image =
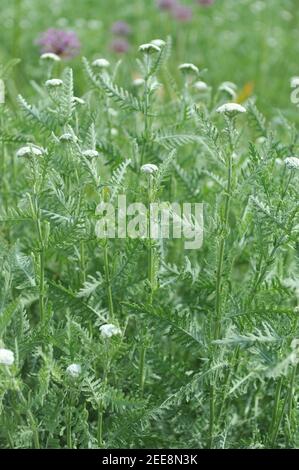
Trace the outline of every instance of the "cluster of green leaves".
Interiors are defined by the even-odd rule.
[[[225,119],[214,111],[228,99],[224,92],[197,92],[189,75],[173,85],[168,68],[171,45],[169,38],[160,54],[148,63],[139,62],[146,86],[127,89],[118,83],[118,73],[126,64],[118,65],[113,73],[96,69],[84,58],[83,66],[86,76],[84,103],[75,99],[76,79],[68,66],[61,73],[62,87],[52,88],[34,82],[36,97],[29,99],[19,95],[17,106],[1,105],[0,272],[0,346],[14,350],[15,364],[9,368],[0,364],[0,447],[72,447],[257,447],[298,445],[297,368],[299,353],[296,338],[298,334],[298,172],[287,169],[283,161],[298,150],[298,131],[284,119],[284,134],[274,121],[270,126],[252,101],[245,103],[247,114],[235,120]],[[97,205],[125,194],[129,202],[147,202],[148,182],[140,167],[146,163],[160,167],[154,178],[154,195],[157,200],[204,203],[204,243],[202,249],[186,251],[182,240],[157,240],[151,245],[143,239],[96,239]],[[21,142],[34,144],[43,149],[42,156],[15,157]],[[98,329],[106,323],[117,325],[122,333],[106,339]],[[83,370],[77,379],[67,374],[66,368],[73,363],[80,364]],[[152,279],[148,275],[148,250],[154,257]],[[99,152],[93,159],[85,154],[86,149]]]

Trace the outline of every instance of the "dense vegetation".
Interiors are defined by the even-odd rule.
[[[0,35],[0,76],[7,92],[0,109],[0,448],[44,448],[151,447],[232,448],[299,447],[298,416],[299,305],[298,182],[299,174],[297,108],[291,101],[290,78],[297,74],[298,40],[298,12],[296,0],[185,2],[193,10],[184,18],[165,10],[154,1],[61,1],[17,0],[2,7]],[[118,195],[126,195],[128,202],[202,202],[204,207],[204,241],[201,249],[185,250],[183,239],[99,238],[97,234],[101,203],[116,203]],[[74,33],[61,48],[50,49],[58,31],[41,33],[49,28],[64,30],[58,38],[63,43],[70,28]],[[149,163],[154,172],[140,170]],[[117,19],[127,23],[115,25]]]

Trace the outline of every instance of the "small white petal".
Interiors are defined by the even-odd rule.
[[[156,172],[157,170],[158,172],[158,167],[154,164],[146,164],[141,167],[141,172],[148,174],[152,174]]]
[[[121,334],[121,332],[120,328],[112,324],[105,324],[100,327],[101,336],[104,338],[109,338],[115,335],[117,335]]]
[[[14,353],[10,350],[3,348],[1,348],[0,351],[0,365],[5,365],[9,366],[13,365],[14,361]]]
[[[57,62],[61,61],[61,59],[57,54],[53,53],[45,53],[40,56],[41,61],[42,60],[51,60]]]
[[[237,103],[226,103],[219,107],[218,107],[216,111],[219,113],[225,114],[238,113],[244,113],[246,112],[246,108]]]
[[[67,367],[66,371],[68,375],[74,378],[78,377],[81,373],[81,365],[79,364],[73,363]]]

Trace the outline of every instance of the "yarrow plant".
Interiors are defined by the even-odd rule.
[[[152,449],[297,448],[299,443],[298,384],[299,345],[298,194],[299,164],[298,111],[281,87],[297,92],[295,24],[294,13],[286,3],[275,0],[272,6],[279,14],[269,17],[265,2],[160,1],[116,2],[115,11],[96,2],[53,3],[44,17],[37,0],[28,1],[28,12],[16,10],[25,2],[16,2],[2,11],[1,45],[21,59],[0,65],[0,78],[4,91],[0,111],[0,448],[69,449]],[[42,34],[40,57],[31,43],[39,23],[58,25]],[[79,53],[79,36],[85,56],[71,62],[66,60]],[[177,11],[179,21],[169,21]],[[116,22],[117,18],[127,18],[128,23]],[[259,60],[270,47],[272,53]]]

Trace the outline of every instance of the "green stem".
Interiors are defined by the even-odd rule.
[[[211,384],[210,387],[210,407],[209,426],[209,433],[208,448],[211,449],[213,448],[214,434],[214,428],[215,414],[215,410],[214,391],[214,385]]]
[[[148,138],[149,123],[148,120],[149,98],[148,82],[148,78],[150,67],[150,59],[149,54],[147,54],[146,59],[146,72],[144,80],[144,138],[141,155],[141,163],[140,161],[141,166],[143,165],[146,146],[146,145]]]
[[[99,448],[103,448],[103,424],[104,408],[104,404],[102,399],[101,399],[98,406],[98,410],[97,431],[97,440]],[[110,365],[109,366],[109,361],[108,359],[105,368],[103,380],[103,393],[104,395],[107,383],[107,379]]]
[[[71,404],[68,405],[67,416],[67,447],[68,449],[72,449],[72,426],[71,428],[72,417]]]
[[[280,399],[282,386],[283,382],[283,378],[280,378],[276,386],[275,398],[273,411],[272,420],[269,433],[269,440],[271,444],[273,446],[278,432],[279,424],[277,429],[277,418],[278,416]]]
[[[99,406],[98,416],[97,429],[97,438],[98,446],[101,448],[103,444],[103,408],[102,401]]]
[[[110,272],[109,268],[108,247],[108,241],[105,242],[104,251],[104,263],[105,275],[107,291],[108,306],[109,310],[109,314],[110,320],[114,320],[114,313],[113,302],[111,285]]]
[[[216,301],[215,314],[216,318],[214,335],[214,339],[218,339],[220,335],[222,314],[221,307],[221,292],[222,288],[223,266],[225,249],[227,232],[229,211],[231,196],[232,174],[232,151],[229,155],[228,167],[227,184],[225,200],[224,216],[223,221],[222,229],[224,232],[221,239],[220,244],[218,256],[218,261],[216,279]]]
[[[83,284],[86,280],[86,276],[85,257],[85,249],[84,242],[82,239],[80,242],[80,267],[81,281]]]
[[[144,392],[145,376],[145,360],[146,352],[146,348],[143,343],[141,349],[140,354],[139,373],[139,380],[140,394],[142,398]]]
[[[39,251],[39,265],[40,269],[39,274],[39,302],[40,320],[42,324],[44,322],[45,314],[44,315],[45,308],[45,253],[43,237],[39,216],[36,217],[38,217],[36,221],[39,241],[39,246],[40,244]]]

